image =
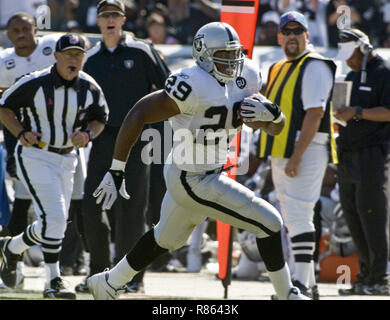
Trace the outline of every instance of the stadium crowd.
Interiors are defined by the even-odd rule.
[[[375,48],[390,48],[390,0],[265,0],[260,2],[255,39],[255,46],[277,46],[281,18],[285,12],[297,11],[303,14],[307,22],[310,35],[309,40],[315,47],[337,48],[339,40],[339,29],[337,23],[344,14],[351,16],[350,27],[359,29],[367,35],[371,45]],[[121,28],[137,38],[144,40],[151,49],[145,49],[154,54],[154,44],[171,44],[192,45],[194,36],[198,29],[208,23],[219,20],[222,0],[123,0],[125,20]],[[17,5],[12,5],[6,0],[0,0],[0,28],[4,36],[9,24],[9,18],[17,12],[25,12],[38,19],[43,12],[49,12],[45,22],[49,22],[50,28],[40,30],[83,35],[88,50],[90,45],[85,34],[99,34],[103,33],[98,21],[98,4],[101,0],[31,0],[19,1]],[[213,221],[207,220],[194,230],[185,247],[165,254],[151,265],[147,271],[180,271],[182,266],[189,272],[199,272],[213,254],[207,248],[206,242],[217,239]],[[82,208],[80,203],[76,209],[71,205],[72,215],[69,215],[68,227],[63,244],[63,251],[59,259],[61,275],[91,275],[90,254],[90,246],[82,225]],[[337,179],[337,166],[329,163],[322,185],[321,196],[314,209],[314,224],[316,228],[314,259],[317,278],[319,273],[320,245],[321,233],[330,233],[337,234],[336,221],[340,223],[340,203]],[[246,186],[271,203],[280,210],[280,203],[277,198],[271,175],[270,162],[258,159],[259,135],[248,130],[242,135],[242,160],[248,161],[250,169],[247,174],[238,178],[239,182]],[[261,257],[253,253],[254,241],[250,234],[239,230],[236,236],[241,248],[241,256],[233,272],[233,278],[247,278],[256,279],[264,270]],[[347,256],[356,252],[344,220],[338,227],[346,232],[331,239],[334,253]],[[2,147],[3,158],[0,191],[0,211],[6,212],[5,201],[9,202],[10,212],[14,204],[15,195],[4,196],[4,180],[15,176],[15,172],[10,173],[10,164],[3,164],[11,158]],[[111,264],[115,264],[120,257],[115,256],[115,232],[119,227],[117,217],[109,213],[102,218],[106,220],[111,238],[110,255]],[[156,184],[163,184],[162,167],[157,167],[147,174],[149,190],[143,195],[151,201],[156,189]],[[43,257],[35,247],[24,253],[24,262],[30,265],[36,266],[43,261]],[[146,229],[150,229],[158,220],[156,214],[160,209],[158,204],[153,213],[146,203],[144,210]],[[294,273],[293,251],[288,236],[283,236],[283,247],[286,259]],[[129,283],[127,292],[143,292],[142,275],[139,284]],[[0,219],[1,235],[9,235],[8,222]],[[162,86],[161,81],[155,82],[149,79],[151,85],[144,91],[152,91]],[[84,282],[75,288],[77,292],[88,292],[87,284]],[[161,73],[169,71],[162,61],[159,67]],[[91,143],[85,149],[87,164]],[[23,286],[23,276],[18,277],[18,285]],[[155,207],[162,199],[160,195],[153,203]],[[366,292],[354,290],[354,294],[371,294]],[[386,289],[383,294],[390,295],[390,291]],[[30,209],[30,219],[34,219]],[[159,192],[166,190],[164,185]],[[104,174],[107,168],[98,174]],[[51,10],[44,11],[45,6]],[[103,271],[103,267],[95,272]]]
[[[308,20],[311,36],[310,40],[314,45],[337,48],[337,21],[340,16],[350,14],[352,28],[358,28],[368,35],[375,47],[390,48],[390,2],[386,0],[375,0],[371,1],[359,0],[266,0],[260,2],[258,14],[257,31],[254,45],[275,45],[277,30],[281,15],[287,11],[296,10],[303,13]],[[219,20],[222,0],[124,0],[125,8],[126,22],[123,29],[134,33],[137,38],[148,38],[156,44],[191,44],[195,32],[203,25],[209,22]],[[34,15],[39,6],[46,5],[50,8],[51,16],[51,30],[65,32],[100,33],[96,22],[97,13],[96,8],[97,0],[43,0],[19,1],[20,10],[12,5],[10,6],[6,0],[0,0],[0,25],[3,29],[11,12],[24,11]]]

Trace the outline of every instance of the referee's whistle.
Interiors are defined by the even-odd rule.
[[[45,147],[46,143],[43,141],[39,141],[38,143],[38,147],[41,148]]]

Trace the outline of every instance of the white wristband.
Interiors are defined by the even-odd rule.
[[[272,123],[276,123],[275,124],[279,123],[283,120],[284,116],[284,115],[285,114],[281,113],[278,118],[272,121]]]
[[[125,171],[126,162],[115,159],[113,159],[110,170],[116,170]]]

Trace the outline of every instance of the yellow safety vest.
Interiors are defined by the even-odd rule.
[[[325,61],[329,66],[334,76],[336,70],[336,66],[333,61],[329,60],[317,53],[310,52],[295,60],[290,61],[283,60],[276,63],[270,68],[268,78],[266,93],[266,97],[271,101],[279,105],[286,118],[286,125],[278,136],[271,136],[262,131],[260,139],[260,152],[259,157],[264,158],[270,156],[285,158],[289,158],[292,154],[295,144],[297,131],[301,129],[304,117],[306,112],[303,108],[303,104],[301,98],[301,86],[304,68],[310,60],[315,59]],[[326,109],[318,131],[328,133],[330,138],[328,145],[330,162],[337,163],[336,145],[334,135],[332,116],[331,93],[327,102]]]

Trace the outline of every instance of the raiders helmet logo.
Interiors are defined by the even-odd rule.
[[[241,89],[243,89],[246,85],[246,80],[242,77],[237,77],[236,82],[237,87]]]
[[[132,60],[124,60],[124,65],[127,69],[131,69],[133,67],[134,63],[134,61]]]
[[[14,59],[10,59],[10,60],[5,61],[6,68],[9,70],[10,69],[14,68],[15,66],[15,61]]]
[[[53,51],[51,47],[44,47],[42,51],[43,55],[48,56],[49,56],[52,52]]]
[[[196,51],[199,52],[201,51],[203,47],[204,36],[205,35],[202,34],[198,35],[198,36],[194,38],[194,44],[193,44]]]

